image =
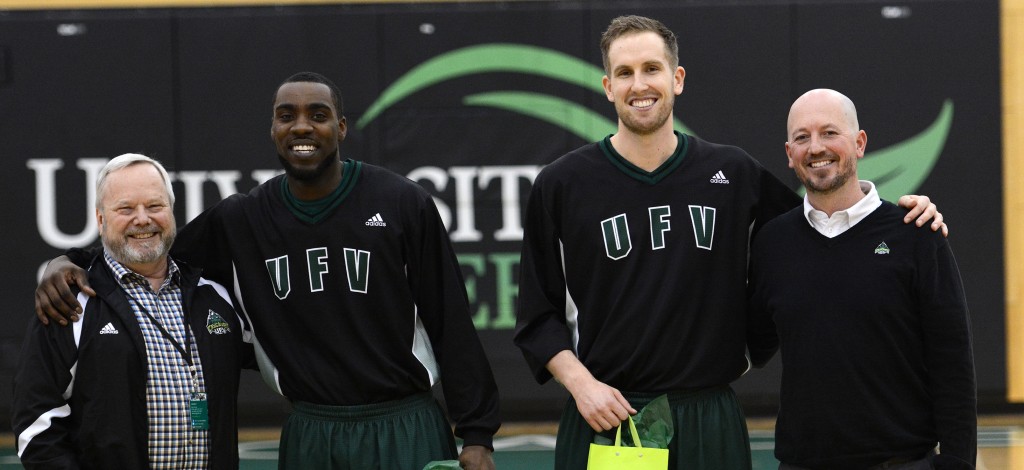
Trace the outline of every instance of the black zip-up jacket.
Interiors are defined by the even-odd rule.
[[[12,410],[12,426],[17,439],[18,453],[26,469],[148,469],[148,422],[146,404],[147,359],[143,335],[129,302],[103,258],[99,256],[94,259],[89,270],[89,282],[98,294],[94,299],[79,293],[84,312],[77,323],[67,327],[31,321],[24,341],[15,377]],[[238,469],[238,458],[236,409],[240,367],[253,365],[252,345],[243,343],[243,328],[223,287],[202,278],[198,270],[176,261],[180,271],[183,308],[194,334],[203,369],[209,409],[209,469]],[[226,330],[216,316],[228,324]],[[100,334],[108,324],[113,326]]]

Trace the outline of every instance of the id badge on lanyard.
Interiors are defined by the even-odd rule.
[[[208,430],[209,428],[208,402],[205,393],[192,393],[190,401],[190,416],[192,429],[199,430]]]
[[[206,393],[198,393],[199,388],[198,373],[195,367],[190,365],[190,371],[192,378],[193,391],[190,397],[190,419],[192,429],[199,430],[209,430],[209,421],[208,402]]]
[[[189,401],[190,419],[191,428],[195,430],[209,430],[209,413],[207,395],[199,392],[200,388],[199,383],[198,371],[193,362],[191,354],[190,327],[187,318],[184,325],[185,343],[184,349],[163,326],[145,307],[138,303],[139,307],[161,333],[178,351],[188,365],[192,383],[192,390]]]

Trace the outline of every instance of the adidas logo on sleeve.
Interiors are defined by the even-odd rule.
[[[725,176],[723,172],[720,169],[716,174],[711,177],[710,182],[712,183],[725,184],[729,184],[729,180]]]
[[[376,213],[375,215],[366,221],[365,226],[376,226],[383,227],[387,226],[380,214]]]

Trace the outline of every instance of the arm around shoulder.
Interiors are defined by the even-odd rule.
[[[82,310],[72,286],[76,286],[84,293],[90,296],[96,295],[89,283],[88,274],[83,268],[88,266],[92,259],[101,252],[97,247],[90,250],[73,249],[68,251],[66,255],[55,258],[49,262],[41,277],[35,293],[35,310],[37,318],[46,326],[51,319],[66,327],[69,320],[73,322],[77,320],[77,316]]]

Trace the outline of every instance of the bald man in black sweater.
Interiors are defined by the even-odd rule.
[[[789,113],[786,149],[790,164],[808,191],[803,205],[767,223],[754,241],[751,254],[749,346],[754,365],[764,365],[779,348],[783,367],[775,452],[783,470],[824,469],[974,469],[976,458],[976,386],[968,310],[959,271],[946,237],[902,223],[905,211],[879,198],[873,183],[857,180],[856,163],[864,154],[868,135],[857,124],[856,110],[849,98],[833,90],[813,90],[798,98]]]

